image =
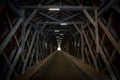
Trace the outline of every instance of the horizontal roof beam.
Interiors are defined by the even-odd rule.
[[[60,25],[62,23],[58,22],[38,22],[35,24],[42,24],[51,25],[55,24],[56,25]],[[85,22],[61,22],[64,23],[67,25],[78,24],[83,24]]]
[[[71,31],[71,29],[46,29],[48,30],[42,30],[45,31],[49,32],[47,31],[51,32],[55,30],[58,30],[63,32],[66,31]]]
[[[95,8],[94,7],[86,6],[24,6],[21,8],[28,9],[40,9],[45,10],[45,9],[49,10],[49,8],[59,8],[61,10],[76,10],[74,11],[78,10],[79,11],[84,9],[89,10],[94,10]]]

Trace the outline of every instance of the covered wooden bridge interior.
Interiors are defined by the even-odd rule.
[[[120,80],[120,0],[0,0],[0,80]]]

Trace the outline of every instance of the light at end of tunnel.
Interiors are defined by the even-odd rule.
[[[61,9],[59,8],[49,8],[50,11],[59,11]]]
[[[60,45],[57,49],[57,51],[61,51],[61,48]]]

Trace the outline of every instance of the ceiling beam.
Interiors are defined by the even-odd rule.
[[[105,12],[114,4],[119,2],[119,0],[109,0],[109,1],[103,8],[99,10],[98,15],[99,16],[103,14]]]
[[[71,15],[67,18],[63,19],[62,22],[63,22],[70,19],[75,17],[81,14],[79,13],[81,12],[77,13],[72,16]]]
[[[43,32],[46,31],[51,32],[49,31],[59,30],[63,32],[64,31],[71,31],[71,29],[46,29],[48,30],[43,30]]]
[[[69,18],[69,15],[71,18],[76,17],[75,19],[78,19],[79,20],[79,22],[84,22],[84,20],[81,20],[85,18],[82,18],[79,16],[78,15],[80,15],[79,12],[78,15],[76,14],[76,16],[75,15],[73,15],[74,13],[70,12],[68,13],[68,11],[67,12],[64,12],[63,11],[61,12],[63,15],[66,15],[64,16],[65,18],[66,16]],[[71,16],[72,14],[73,16]],[[78,16],[77,18],[76,16]],[[67,19],[67,18],[66,18]]]
[[[80,12],[75,14],[71,16],[71,15],[68,17],[62,20],[59,20],[51,16],[41,12],[39,12],[39,14],[46,17],[51,19],[52,20],[56,21],[57,22],[63,22],[73,18],[81,14],[80,13]]]
[[[58,22],[60,22],[60,20],[58,20],[55,18],[53,18],[53,17],[41,12],[39,12],[39,14],[46,17]]]
[[[54,24],[59,25],[62,23],[60,22],[37,22],[37,24],[41,24],[52,25]],[[65,23],[68,25],[75,24],[83,24],[83,22],[62,22]]]
[[[38,17],[36,17],[33,21],[33,22],[37,23],[35,22],[42,21],[42,18],[44,20],[42,16]],[[48,12],[47,15],[50,15],[52,17],[56,15],[57,13],[58,15],[58,12],[52,13],[53,12]],[[38,12],[38,16],[39,14],[41,12]],[[43,14],[44,14],[44,13],[43,12]]]
[[[24,6],[21,8],[26,9],[39,9],[43,10],[47,9],[48,10],[50,8],[60,8],[60,10],[72,10],[77,11],[75,10],[79,11],[85,9],[90,10],[94,10],[95,8],[88,6]]]

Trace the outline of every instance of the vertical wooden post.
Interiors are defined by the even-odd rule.
[[[38,40],[39,42],[39,32],[37,30],[36,43],[35,41],[36,49],[36,55],[35,53],[36,59],[36,63],[38,63],[38,59],[39,49]]]
[[[99,38],[98,25],[98,20],[97,13],[97,9],[95,9],[95,23],[96,21],[95,31],[96,43],[96,52],[99,53]]]
[[[85,63],[85,59],[84,46],[84,40],[82,30],[83,32],[83,26],[81,26],[81,34],[80,32],[81,36],[81,49],[82,59]]]

